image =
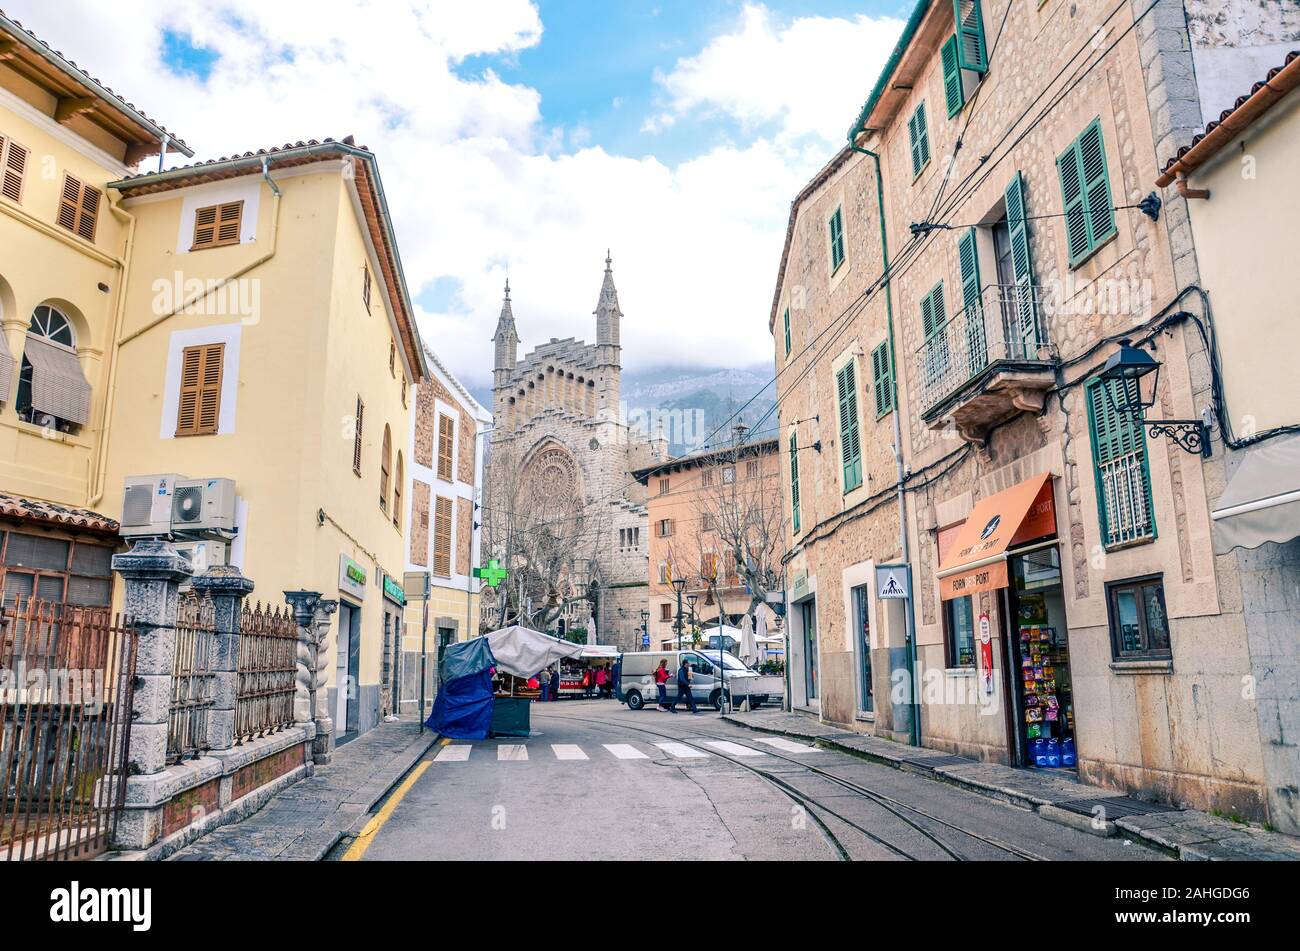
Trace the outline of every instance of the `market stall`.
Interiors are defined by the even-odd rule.
[[[552,665],[581,654],[585,647],[567,642],[521,627],[510,627],[476,639],[449,647],[444,655],[440,689],[427,725],[444,737],[467,740],[485,740],[491,735],[527,736],[530,731],[529,705],[536,695],[520,685]]]

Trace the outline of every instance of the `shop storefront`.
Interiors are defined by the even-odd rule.
[[[1015,765],[1047,769],[1076,768],[1075,719],[1067,627],[1052,476],[1042,475],[979,502],[947,546],[938,571],[946,616],[963,619],[961,645],[970,654],[957,660],[975,665],[982,681],[995,691],[994,669],[999,666],[1008,673],[1001,680],[1001,698],[1005,711],[1009,760]],[[993,658],[990,615],[977,612],[980,595],[993,596],[1005,656],[998,662]]]

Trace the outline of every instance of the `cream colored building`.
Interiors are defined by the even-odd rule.
[[[5,597],[34,594],[48,601],[107,606],[111,599],[110,556],[118,544],[116,523],[109,517],[118,488],[108,488],[104,459],[110,388],[119,371],[117,342],[126,314],[128,281],[134,270],[135,220],[107,184],[128,175],[132,167],[163,152],[193,155],[187,145],[0,13],[0,546],[0,569]]]
[[[482,583],[472,572],[481,565],[480,556],[482,482],[486,445],[493,417],[450,372],[433,351],[425,347],[429,375],[419,387],[408,441],[407,495],[409,535],[407,571],[430,575],[428,604],[411,600],[405,611],[406,627],[400,664],[400,709],[411,713],[418,707],[422,654],[424,660],[426,705],[433,701],[437,662],[443,646],[479,636]]]
[[[413,420],[413,389],[427,374],[375,155],[350,143],[325,139],[155,173],[124,177],[108,185],[134,223],[134,252],[106,417],[109,425],[101,505],[111,516],[119,514],[126,477],[170,473],[198,479],[232,478],[238,496],[229,560],[258,585],[253,598],[279,605],[287,590],[314,590],[340,602],[327,652],[332,660],[329,690],[337,737],[365,732],[391,711],[395,687],[391,658],[400,638],[407,510],[403,455]]]

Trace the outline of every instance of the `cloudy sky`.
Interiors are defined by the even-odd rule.
[[[771,363],[772,347],[766,323],[790,200],[839,146],[900,32],[913,0],[400,0],[118,0],[0,0],[5,11],[183,138],[205,159],[308,138],[354,136],[376,152],[396,223],[406,272],[427,339],[467,383],[481,385],[490,375],[490,344],[508,268],[525,349],[555,337],[591,337],[606,247],[611,247],[624,312],[624,364],[632,369]]]

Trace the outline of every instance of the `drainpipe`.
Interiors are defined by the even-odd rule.
[[[892,380],[894,385],[893,404],[894,453],[896,465],[900,558],[909,568],[909,595],[905,611],[905,649],[912,700],[909,718],[909,734],[911,746],[920,746],[920,714],[919,691],[916,674],[916,638],[913,596],[914,580],[911,576],[909,536],[907,529],[907,513],[905,483],[907,473],[902,444],[901,413],[898,398],[898,381],[891,279],[884,201],[883,179],[880,156],[876,152],[860,147],[852,140],[849,147],[855,152],[868,156],[874,161],[882,251],[883,287],[885,292]]]
[[[274,258],[277,253],[282,191],[270,177],[268,157],[262,155],[262,174],[273,193],[274,198],[272,224],[270,236],[270,246],[267,252],[215,284],[207,287],[170,312],[156,318],[141,328],[120,339],[118,345],[122,346],[143,335],[167,320],[186,311],[204,298],[222,289],[231,283]]]

